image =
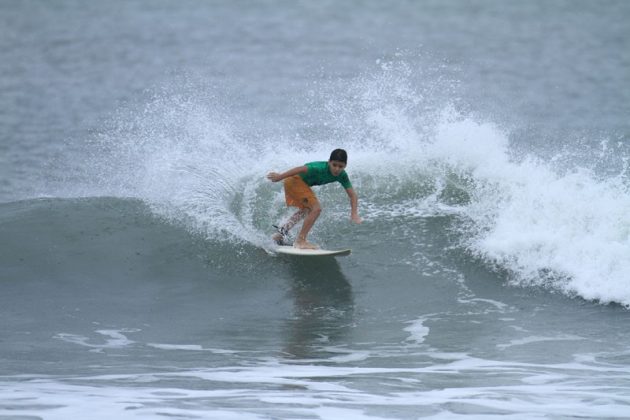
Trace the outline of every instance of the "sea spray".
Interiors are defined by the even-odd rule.
[[[139,198],[149,205],[156,214],[205,237],[214,238],[226,235],[250,242],[256,240],[248,226],[244,226],[232,208],[252,172],[258,172],[256,145],[243,138],[232,126],[233,121],[209,98],[200,94],[183,95],[170,89],[156,94],[140,109],[126,109],[117,113],[111,120],[107,128],[89,142],[89,160],[82,164],[85,195],[104,195]]]

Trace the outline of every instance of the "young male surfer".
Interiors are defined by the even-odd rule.
[[[311,162],[282,173],[270,172],[266,177],[273,182],[284,180],[285,197],[287,205],[300,208],[271,238],[277,243],[282,245],[286,236],[291,228],[301,220],[305,219],[303,225],[294,243],[294,247],[305,249],[318,249],[317,245],[310,243],[306,240],[307,236],[321,212],[321,206],[311,187],[312,186],[327,184],[335,181],[340,183],[346,191],[350,200],[351,210],[351,220],[358,224],[363,222],[358,213],[358,198],[345,171],[347,164],[347,152],[342,149],[335,149],[331,154],[328,161]]]

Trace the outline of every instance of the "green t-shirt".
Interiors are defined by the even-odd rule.
[[[307,185],[311,186],[322,185],[334,182],[339,182],[345,189],[352,188],[352,185],[344,169],[337,177],[333,176],[328,167],[328,162],[324,161],[314,162],[306,163],[305,165],[309,170],[305,173],[299,173],[300,177],[304,180]]]

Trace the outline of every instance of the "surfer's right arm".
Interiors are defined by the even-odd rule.
[[[267,178],[273,182],[277,182],[289,177],[302,173],[306,173],[309,169],[305,166],[299,166],[282,173],[271,172],[267,174]]]

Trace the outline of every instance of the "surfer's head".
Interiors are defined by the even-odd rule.
[[[335,149],[331,154],[328,163],[330,172],[335,176],[338,176],[345,168],[347,164],[347,152],[342,149]]]
[[[330,156],[329,161],[336,161],[341,162],[345,164],[347,164],[347,152],[343,149],[337,149],[333,150]]]

